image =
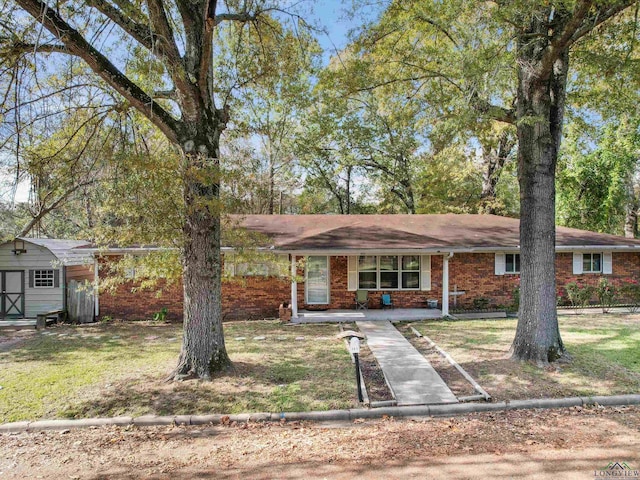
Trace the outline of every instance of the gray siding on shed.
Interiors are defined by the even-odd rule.
[[[35,317],[37,314],[64,308],[64,285],[63,268],[58,259],[46,248],[30,243],[25,243],[27,252],[20,255],[12,254],[14,244],[10,242],[0,245],[0,270],[21,270],[25,272],[25,317]],[[60,284],[58,288],[29,288],[29,271],[38,269],[60,269]]]

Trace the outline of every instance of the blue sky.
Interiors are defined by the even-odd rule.
[[[353,0],[304,0],[299,4],[304,11],[311,9],[313,13],[308,20],[326,31],[324,35],[318,34],[318,41],[325,52],[323,56],[323,61],[326,65],[330,57],[347,45],[348,32],[366,18],[370,18],[378,12],[381,4],[374,0],[366,6],[366,10],[361,8],[356,21],[349,15],[348,11],[353,8]],[[0,199],[11,200],[10,188],[6,185],[6,181],[11,179],[6,173],[0,172],[0,187]],[[15,201],[19,202],[27,200],[29,186],[27,182],[22,182],[16,190]]]

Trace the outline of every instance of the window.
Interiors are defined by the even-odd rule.
[[[358,289],[377,289],[377,256],[360,256],[358,260],[358,274],[359,276]]]
[[[412,256],[402,256],[402,289],[419,289],[420,283],[420,256],[416,255]]]
[[[358,257],[358,288],[366,290],[377,290],[420,289],[420,255],[396,256],[386,255],[384,256],[362,256]]]
[[[34,282],[34,288],[54,288],[54,270],[34,270],[33,272],[34,278],[33,276]]]
[[[398,289],[398,256],[380,256],[380,289]]]
[[[520,273],[520,254],[511,253],[507,253],[505,256],[505,273],[509,273],[514,274]]]
[[[600,273],[602,270],[602,257],[600,253],[583,253],[583,273]]]

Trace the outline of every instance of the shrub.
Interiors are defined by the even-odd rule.
[[[478,297],[473,300],[473,305],[474,309],[480,310],[485,309],[489,306],[489,299],[482,297]]]
[[[509,308],[510,312],[511,311],[517,312],[519,310],[520,296],[520,290],[518,286],[513,289],[512,294],[512,302]]]
[[[625,302],[628,304],[628,308],[631,313],[635,313],[639,310],[640,306],[640,284],[634,281],[623,284],[620,290]]]
[[[153,318],[154,321],[159,322],[164,322],[166,318],[168,312],[167,307],[163,308],[158,312],[154,313]]]
[[[600,305],[602,306],[603,313],[607,313],[609,309],[615,302],[617,298],[618,294],[616,287],[609,282],[606,278],[601,278],[599,282],[596,290]]]
[[[583,286],[579,285],[575,282],[571,282],[565,286],[565,291],[566,289],[568,299],[570,303],[576,310],[585,306],[588,304],[593,294],[594,288],[588,285]]]

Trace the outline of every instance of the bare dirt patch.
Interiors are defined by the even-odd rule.
[[[5,352],[20,345],[36,334],[35,328],[14,328],[2,327],[0,330],[0,352]]]
[[[359,357],[361,369],[369,400],[373,402],[378,401],[386,401],[393,400],[393,396],[388,386],[381,368],[378,363],[375,357],[366,344],[362,344]]]
[[[623,461],[637,469],[640,461],[640,407],[603,408],[514,411],[439,419],[396,420],[392,419],[326,425],[291,422],[276,424],[234,424],[225,426],[122,428],[114,427],[72,431],[64,433],[54,431],[0,435],[0,475],[7,479],[37,478],[110,479],[148,478],[152,479],[233,478],[251,479],[292,478],[556,478],[592,478],[595,470],[605,468],[610,461]]]

